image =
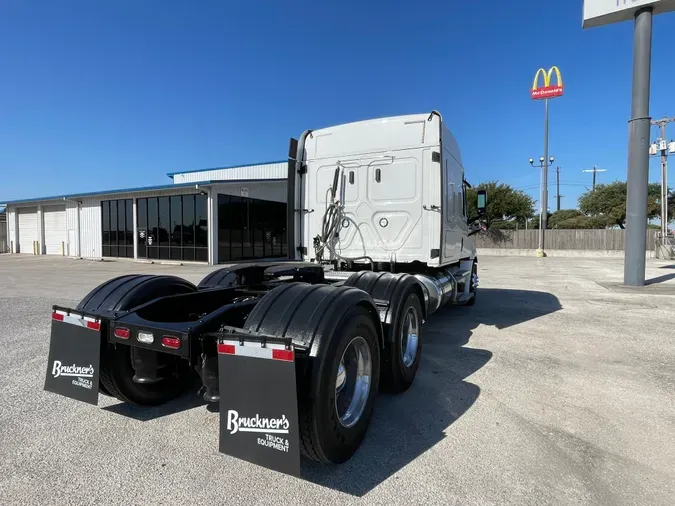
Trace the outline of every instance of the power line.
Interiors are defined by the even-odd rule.
[[[580,187],[584,187],[588,185],[585,183],[577,182],[573,183],[561,182],[559,186]],[[528,186],[516,187],[511,188],[514,190],[523,190],[536,189],[541,186],[537,184],[533,184]],[[556,181],[546,185],[551,187],[557,185]]]

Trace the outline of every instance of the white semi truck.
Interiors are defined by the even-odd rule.
[[[298,140],[291,139],[288,170],[288,228],[289,260],[232,265],[211,272],[197,286],[177,276],[128,275],[114,278],[93,289],[75,308],[53,306],[49,359],[45,390],[97,405],[99,393],[137,405],[156,405],[170,401],[196,385],[206,401],[220,404],[220,452],[300,477],[300,455],[329,464],[344,463],[357,451],[368,429],[378,391],[404,392],[413,383],[421,359],[425,320],[446,303],[470,305],[476,301],[478,274],[476,250],[472,235],[484,228],[479,221],[487,206],[486,192],[478,191],[477,216],[467,216],[467,186],[458,145],[438,112],[354,122],[303,133]]]

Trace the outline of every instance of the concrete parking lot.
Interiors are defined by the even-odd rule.
[[[480,297],[474,307],[453,307],[433,315],[427,325],[422,364],[413,388],[401,396],[380,396],[366,441],[354,458],[342,467],[324,467],[303,460],[304,480],[294,479],[218,453],[218,416],[191,395],[157,409],[131,409],[103,395],[98,408],[42,391],[47,364],[51,304],[74,305],[96,284],[122,273],[172,273],[197,282],[214,267],[149,265],[122,261],[100,262],[55,258],[0,255],[0,503],[4,505],[55,504],[210,504],[452,504],[533,504],[671,505],[675,496],[675,264],[648,260],[649,286],[638,290],[622,287],[623,259],[492,257],[480,258]]]

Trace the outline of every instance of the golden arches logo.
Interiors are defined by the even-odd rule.
[[[531,98],[536,100],[541,99],[555,98],[563,95],[564,88],[561,73],[557,66],[553,66],[547,72],[545,69],[541,68],[536,72],[533,83],[531,93]],[[538,84],[540,74],[542,74],[544,79],[544,86],[539,88]],[[557,79],[557,84],[553,86],[550,82],[554,71]]]

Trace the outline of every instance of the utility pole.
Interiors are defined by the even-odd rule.
[[[561,211],[561,205],[560,184],[560,168],[558,165],[556,168],[556,178],[557,192],[556,196],[557,200],[557,211]]]
[[[596,176],[597,172],[604,172],[608,169],[598,169],[595,165],[593,169],[582,170],[586,173],[588,172],[592,172],[593,174],[592,187],[592,191],[595,191],[596,187]]]
[[[655,144],[651,145],[650,150],[650,154],[657,154],[660,150],[661,160],[661,231],[662,237],[666,237],[668,233],[668,196],[667,173],[667,163],[668,151],[675,154],[675,143],[671,141],[670,146],[666,140],[666,125],[671,122],[675,121],[673,117],[669,118],[665,117],[663,119],[651,121],[651,124],[660,128],[660,137]]]

